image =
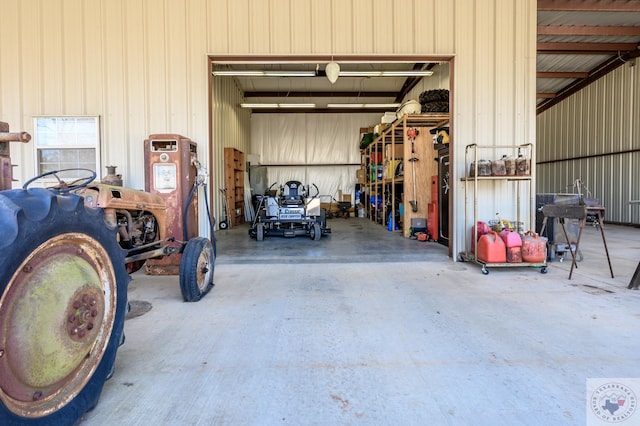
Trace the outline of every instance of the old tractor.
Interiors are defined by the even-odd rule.
[[[166,206],[160,197],[146,192],[92,182],[96,172],[86,171],[86,177],[65,182],[62,171],[50,172],[30,180],[20,189],[6,189],[12,180],[10,171],[3,174],[5,190],[0,191],[0,227],[3,233],[0,246],[0,424],[74,424],[97,403],[105,381],[112,375],[117,349],[124,341],[123,326],[128,307],[127,290],[131,272],[140,269],[146,260],[181,253],[179,277],[182,296],[185,301],[198,301],[212,288],[216,245],[208,238],[196,237],[183,242],[165,232]],[[0,124],[0,154],[8,157],[8,142],[29,140],[24,133],[9,133],[5,122]],[[30,187],[44,176],[57,178],[58,183],[47,188]]]

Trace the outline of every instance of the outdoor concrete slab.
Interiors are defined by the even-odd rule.
[[[615,276],[611,279],[598,230],[587,227],[582,245],[584,259],[568,281],[569,261],[550,263],[547,275],[534,268],[493,269],[485,277],[477,264],[453,262],[442,245],[407,240],[389,233],[401,249],[421,251],[423,261],[365,261],[357,254],[333,251],[341,228],[360,226],[369,233],[368,221],[352,219],[332,223],[334,234],[318,242],[299,238],[260,242],[239,240],[238,244],[261,251],[254,263],[249,263],[250,254],[237,249],[235,263],[229,239],[247,237],[242,228],[220,237],[214,290],[198,303],[183,303],[176,277],[157,277],[136,273],[130,286],[129,299],[151,302],[152,310],[125,322],[126,343],[119,349],[114,377],[106,383],[99,405],[84,417],[82,426],[119,424],[136,425],[405,425],[586,424],[586,379],[599,377],[622,378],[640,377],[640,344],[634,322],[640,320],[640,293],[626,288],[640,258],[640,231],[634,228],[609,226],[605,228]],[[310,243],[341,260],[333,261],[299,255]],[[297,245],[299,250],[278,262],[277,247]],[[341,256],[353,256],[354,262],[343,261]],[[388,236],[378,227],[370,231]]]

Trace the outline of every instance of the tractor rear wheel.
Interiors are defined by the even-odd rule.
[[[74,424],[87,411],[96,406],[105,381],[113,370],[117,349],[123,338],[123,328],[127,304],[127,286],[130,279],[124,266],[124,252],[116,241],[116,226],[105,222],[102,209],[85,209],[83,198],[73,194],[57,195],[48,190],[36,189],[0,191],[0,228],[5,236],[0,240],[0,322],[0,424]]]

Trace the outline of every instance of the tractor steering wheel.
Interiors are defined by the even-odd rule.
[[[45,188],[61,194],[68,193],[77,189],[83,188],[90,184],[97,176],[95,171],[89,169],[79,168],[72,168],[68,169],[65,169],[47,172],[39,175],[25,182],[22,189],[27,190],[31,184],[47,176],[54,176],[57,180],[59,184],[52,186]],[[79,171],[88,172],[89,176],[78,178],[68,183],[61,179],[57,174],[69,171]]]

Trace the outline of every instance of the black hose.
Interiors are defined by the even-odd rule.
[[[195,194],[199,185],[203,185],[204,196],[207,216],[210,226],[211,239],[213,244],[214,254],[214,259],[216,256],[216,248],[215,225],[215,221],[212,216],[210,211],[209,206],[207,191],[207,187],[206,183],[201,183],[195,182],[191,191],[188,197],[183,214],[183,237],[184,241],[189,241],[188,232],[188,223],[187,225],[188,210],[193,200]]]

